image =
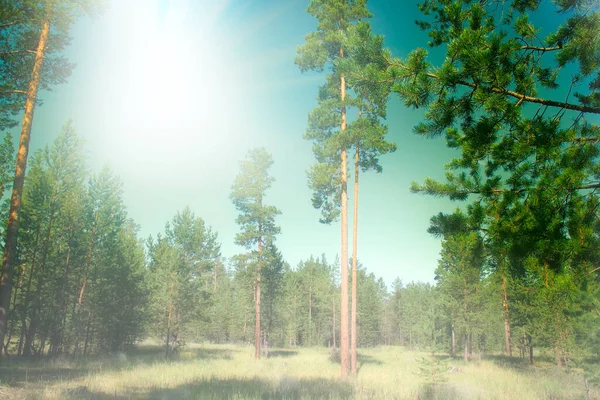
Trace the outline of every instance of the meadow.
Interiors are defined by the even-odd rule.
[[[176,359],[166,361],[159,346],[145,344],[128,353],[75,359],[65,358],[35,360],[29,359],[5,359],[0,366],[0,399],[241,399],[586,399],[600,399],[600,390],[592,387],[587,390],[580,371],[556,368],[549,360],[530,366],[517,359],[509,360],[500,356],[491,356],[480,361],[465,363],[459,358],[451,359],[441,356],[442,363],[431,368],[431,354],[414,352],[398,347],[382,347],[359,350],[358,375],[344,380],[339,377],[339,364],[331,360],[330,351],[325,348],[272,349],[268,357],[257,361],[252,358],[253,348],[240,346],[189,345],[182,349]],[[432,385],[431,369],[436,383]]]

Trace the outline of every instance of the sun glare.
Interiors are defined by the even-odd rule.
[[[123,42],[129,43],[126,60],[121,59],[111,61],[120,63],[117,69],[121,74],[122,86],[122,105],[119,111],[121,120],[128,128],[123,139],[137,149],[136,156],[151,159],[158,155],[185,158],[191,149],[223,147],[224,134],[233,131],[230,109],[236,109],[236,77],[230,67],[233,63],[222,45],[228,39],[217,31],[215,24],[219,17],[218,8],[209,13],[191,9],[191,4],[184,1],[170,1],[162,6],[157,0],[151,8],[138,5],[134,13],[135,18],[123,27]],[[215,156],[215,151],[210,151],[205,156]]]

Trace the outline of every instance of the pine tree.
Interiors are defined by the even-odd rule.
[[[38,97],[39,87],[46,88],[50,84],[63,82],[72,66],[59,56],[53,56],[54,52],[60,53],[69,41],[68,29],[79,12],[94,10],[97,0],[77,2],[63,0],[29,1],[23,0],[0,8],[0,47],[0,53],[2,73],[0,104],[8,104],[7,108],[2,110],[2,116],[6,124],[6,112],[14,114],[20,101],[19,96],[25,96],[24,111],[15,171],[12,196],[5,242],[2,271],[0,278],[0,344],[4,343],[11,296],[14,270],[16,265],[17,240],[20,213],[34,110]],[[36,37],[37,45],[32,45],[30,38],[32,34]],[[19,67],[23,64],[29,66],[29,70]],[[46,64],[50,66],[44,69],[44,62],[47,57]],[[4,346],[0,346],[1,353]]]
[[[298,48],[296,63],[302,71],[314,70],[322,72],[325,68],[329,69],[325,84],[319,89],[318,106],[309,114],[309,126],[304,137],[316,143],[313,148],[317,161],[309,173],[309,183],[314,192],[313,197],[313,205],[323,211],[321,222],[330,223],[341,216],[341,344],[341,375],[346,377],[350,373],[348,314],[348,233],[347,198],[347,150],[352,144],[350,136],[347,131],[347,107],[352,105],[353,99],[347,96],[346,74],[335,67],[340,61],[349,56],[348,51],[350,37],[357,22],[371,16],[366,7],[366,0],[353,1],[343,0],[312,0],[306,11],[318,20],[317,31],[306,35],[306,43]]]
[[[494,259],[491,264],[502,282],[505,328],[505,351],[511,355],[511,326],[509,310],[509,285],[530,286],[534,282],[544,282],[532,304],[538,304],[537,315],[553,315],[552,330],[557,335],[548,342],[564,360],[565,337],[572,337],[574,319],[566,303],[560,303],[555,311],[543,305],[555,291],[564,293],[567,287],[558,282],[573,281],[573,276],[586,277],[576,281],[576,286],[583,288],[596,277],[591,266],[595,258],[594,211],[598,204],[598,162],[600,129],[591,117],[600,113],[600,34],[599,12],[586,0],[556,2],[554,7],[562,19],[560,25],[544,38],[529,16],[540,7],[540,2],[479,3],[466,0],[457,2],[425,1],[419,6],[425,19],[417,24],[431,36],[430,47],[443,47],[447,56],[439,66],[430,65],[426,49],[416,49],[405,59],[391,57],[389,52],[383,51],[379,55],[388,65],[388,78],[395,82],[392,88],[410,107],[427,107],[425,121],[415,126],[415,133],[429,137],[444,136],[448,146],[460,150],[460,155],[448,164],[445,183],[428,179],[411,187],[413,191],[457,200],[476,199],[467,209],[467,217],[472,228],[486,231],[486,246]],[[567,76],[566,65],[578,71],[572,76]]]
[[[155,317],[156,333],[165,339],[165,356],[169,357],[188,339],[199,339],[199,331],[197,324],[208,319],[206,312],[212,292],[213,272],[220,259],[220,246],[217,240],[217,236],[205,223],[201,218],[195,216],[187,206],[183,211],[177,213],[166,226],[164,236],[159,235],[156,240],[149,241],[150,267],[150,281],[152,296],[152,313]]]
[[[260,358],[261,331],[261,270],[266,258],[262,248],[269,243],[273,243],[280,230],[275,224],[275,218],[280,212],[276,207],[265,204],[264,200],[266,193],[274,180],[269,174],[269,170],[273,162],[271,155],[263,148],[258,148],[249,151],[246,159],[240,162],[240,172],[237,176],[232,187],[231,198],[234,205],[240,214],[236,220],[243,231],[236,235],[236,244],[241,245],[249,249],[256,246],[256,251],[252,251],[247,256],[255,270],[255,358]]]

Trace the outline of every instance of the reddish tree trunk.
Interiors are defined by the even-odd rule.
[[[347,200],[347,151],[345,147],[341,151],[341,235],[341,311],[340,340],[341,376],[344,377],[350,374],[349,344],[348,295],[348,231]],[[341,122],[340,129],[342,136],[346,129],[346,109],[344,105],[341,108]],[[341,76],[341,97],[342,103],[345,99],[346,84],[343,73]],[[343,58],[344,54],[342,49],[340,49],[340,57]]]
[[[358,199],[359,177],[359,146],[357,142],[356,148],[355,161],[354,201],[353,228],[353,245],[352,268],[352,298],[351,321],[351,370],[353,374],[357,374],[357,240],[358,218]]]
[[[255,354],[255,358],[260,359],[261,339],[261,323],[260,319],[261,297],[261,265],[260,254],[262,251],[262,241],[260,237],[258,241],[259,262],[258,260],[255,294]]]
[[[0,276],[0,344],[3,344],[6,331],[7,318],[10,307],[10,298],[12,287],[12,277],[16,259],[17,241],[21,203],[28,155],[32,124],[38,89],[40,83],[50,26],[50,20],[46,18],[41,30],[32,73],[27,94],[15,170],[15,174],[6,234],[6,242],[4,250],[2,272]],[[0,345],[0,357],[3,346]]]
[[[505,353],[512,359],[511,335],[510,323],[509,318],[509,309],[507,289],[507,282],[506,277],[504,274],[502,277],[503,280],[502,285],[503,295],[504,317],[505,344]]]

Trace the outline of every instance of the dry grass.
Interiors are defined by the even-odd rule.
[[[343,380],[339,378],[339,365],[330,361],[328,349],[280,349],[272,351],[269,358],[257,361],[252,359],[253,350],[248,347],[224,346],[189,346],[182,351],[178,360],[167,362],[163,360],[161,351],[156,346],[146,345],[132,353],[85,360],[10,360],[0,366],[0,399],[228,399],[529,399],[585,399],[585,387],[581,375],[576,372],[566,372],[548,364],[531,367],[517,363],[508,363],[501,358],[466,364],[459,360],[451,360],[449,365],[459,371],[443,374],[447,382],[431,387],[418,375],[420,354],[393,347],[360,350],[358,376]],[[600,391],[592,389],[591,398],[600,399]]]

